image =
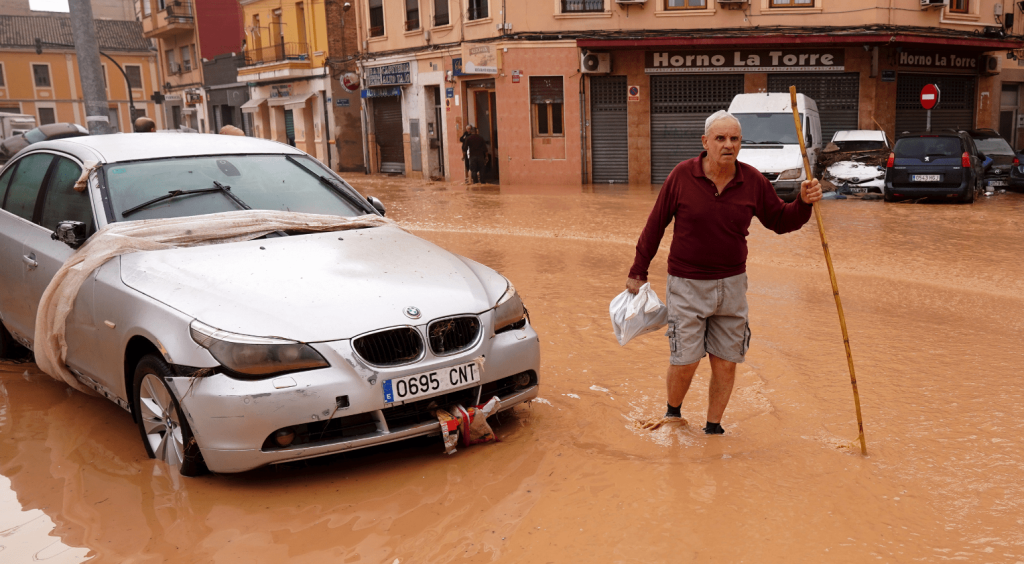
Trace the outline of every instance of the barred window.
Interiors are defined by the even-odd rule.
[[[434,26],[444,26],[449,25],[450,21],[449,10],[449,0],[434,0]]]
[[[372,37],[384,36],[384,19],[383,0],[369,0],[369,20],[370,18],[369,35]]]
[[[563,110],[564,99],[563,84],[563,76],[547,77],[530,77],[530,91],[533,127],[533,137],[564,137]]]
[[[671,10],[694,9],[705,9],[707,6],[707,0],[666,0],[666,9]]]
[[[604,0],[561,0],[562,13],[574,13],[597,12],[604,12]]]

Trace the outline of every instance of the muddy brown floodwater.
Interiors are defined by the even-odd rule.
[[[1024,562],[1024,338],[1024,194],[987,197],[973,205],[903,205],[829,200],[822,205],[850,330],[863,406],[869,457],[858,455],[852,396],[835,308],[815,228],[779,237],[754,222],[750,238],[749,297],[753,342],[724,421],[726,436],[702,435],[709,369],[703,364],[682,412],[692,425],[637,432],[631,422],[663,413],[667,343],[657,332],[619,348],[609,325],[607,303],[622,289],[637,237],[657,192],[644,188],[480,187],[356,177],[353,184],[387,203],[389,215],[426,239],[497,269],[514,281],[531,312],[542,345],[542,397],[496,424],[499,443],[466,448],[448,458],[438,438],[240,474],[183,479],[147,458],[129,415],[110,403],[75,393],[26,364],[0,366],[0,561],[225,563],[612,562]],[[668,236],[651,270],[653,285],[663,297]]]

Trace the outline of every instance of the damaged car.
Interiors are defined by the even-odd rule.
[[[845,130],[836,132],[831,141],[824,150],[821,159],[825,171],[822,179],[831,183],[840,193],[882,193],[884,188],[885,162],[890,150],[888,141],[884,132],[879,130]]]
[[[79,289],[66,323],[66,366],[77,382],[128,411],[137,426],[144,451],[190,477],[205,472],[236,472],[442,432],[434,411],[455,405],[472,406],[497,396],[500,412],[537,397],[539,382],[539,342],[522,299],[511,282],[492,269],[412,235],[385,218],[381,201],[363,196],[319,161],[285,144],[245,137],[149,133],[70,138],[33,144],[0,171],[0,357],[11,357],[19,346],[34,348],[37,307],[50,281],[81,245],[107,225],[170,218],[210,218],[256,210],[347,218],[374,218],[380,225],[316,233],[274,232],[256,239],[121,254],[94,270]]]

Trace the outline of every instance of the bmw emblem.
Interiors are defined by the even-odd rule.
[[[412,319],[419,319],[421,316],[421,311],[416,307],[410,306],[405,309],[404,312],[406,316]]]

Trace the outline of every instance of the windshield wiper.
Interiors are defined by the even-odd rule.
[[[342,184],[336,180],[325,175],[320,175],[303,165],[300,161],[289,155],[285,155],[285,158],[299,168],[313,176],[343,199],[362,208],[360,202],[354,200],[351,195],[347,192]]]
[[[174,190],[133,207],[122,212],[122,218],[125,218],[145,208],[157,203],[181,196],[208,193],[220,192],[226,195],[229,199],[243,210],[248,210],[252,209],[239,198],[231,192],[231,187],[214,181],[214,187],[210,188],[190,190]]]

